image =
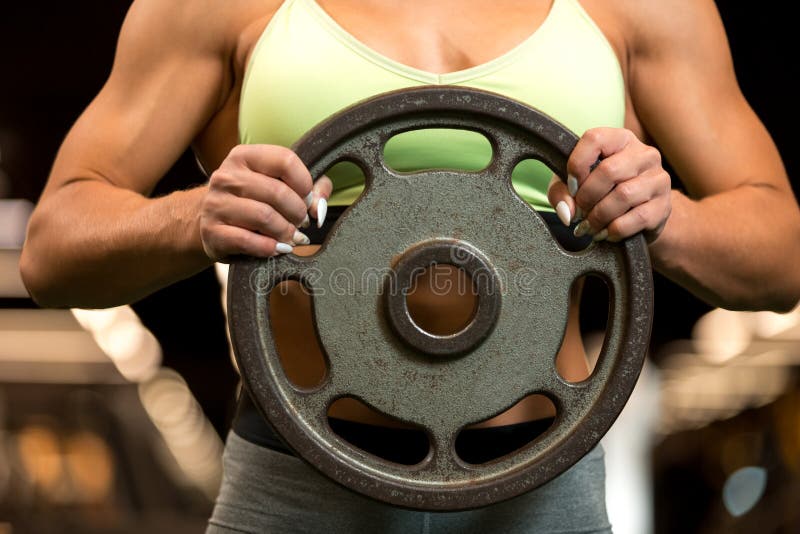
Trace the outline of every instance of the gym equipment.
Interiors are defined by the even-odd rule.
[[[385,93],[349,107],[311,130],[293,147],[315,179],[340,160],[355,163],[365,172],[365,191],[334,224],[319,251],[312,256],[283,255],[268,259],[238,258],[230,268],[228,292],[229,326],[237,360],[246,386],[260,411],[293,450],[318,470],[350,489],[396,506],[422,510],[464,510],[499,502],[539,486],[569,468],[595,446],[617,418],[638,379],[649,340],[652,317],[652,271],[644,238],[639,234],[620,243],[597,242],[580,252],[567,252],[554,241],[543,219],[512,190],[510,176],[516,164],[527,158],[539,159],[563,179],[576,136],[552,118],[522,103],[485,91],[453,87],[425,87]],[[269,323],[269,292],[287,278],[299,281],[312,294],[315,325],[329,367],[321,385],[310,389],[298,388],[285,377]],[[381,412],[424,429],[430,438],[430,453],[420,464],[408,466],[392,463],[360,450],[334,434],[327,421],[327,409],[336,399],[355,397]],[[455,128],[478,132],[488,139],[494,152],[489,166],[481,171],[432,170],[405,174],[388,169],[383,157],[384,143],[398,133],[425,128]],[[592,376],[579,383],[569,383],[557,374],[555,359],[565,331],[570,286],[585,273],[603,277],[610,290],[607,336]],[[532,392],[548,396],[558,411],[551,429],[522,449],[482,465],[464,463],[455,452],[454,441],[461,428],[499,414]],[[442,337],[421,329],[409,315],[405,295],[417,275],[433,263],[449,263],[467,271],[479,298],[473,320],[459,332]]]

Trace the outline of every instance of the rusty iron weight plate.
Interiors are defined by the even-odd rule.
[[[539,111],[509,98],[479,90],[451,87],[425,87],[384,93],[341,111],[307,133],[294,148],[316,179],[338,161],[351,161],[363,169],[366,179],[364,192],[335,223],[318,252],[312,256],[285,255],[267,259],[237,258],[230,267],[228,294],[229,327],[237,361],[246,387],[263,415],[299,457],[341,485],[378,500],[409,509],[447,511],[471,509],[499,502],[540,486],[572,466],[597,444],[621,412],[639,377],[649,340],[653,308],[652,271],[644,238],[638,235],[619,243],[598,242],[579,252],[567,252],[555,242],[542,218],[512,190],[511,173],[516,164],[529,157],[542,161],[564,180],[567,159],[578,139],[569,129]],[[312,295],[315,327],[329,367],[321,384],[313,389],[298,388],[286,378],[277,353],[269,319],[269,291],[287,278],[300,281]],[[408,317],[402,290],[412,272],[433,262],[452,263],[483,281],[473,322],[452,336],[434,336],[417,327]],[[430,441],[430,453],[419,465],[395,464],[357,449],[334,433],[327,422],[327,409],[337,398],[354,397],[386,414],[425,429]],[[490,141],[494,156],[486,169],[472,172],[447,170],[399,173],[388,168],[382,156],[386,140],[401,132],[426,128],[456,128],[480,132]],[[533,392],[548,396],[557,408],[556,420],[547,432],[522,449],[483,465],[466,464],[455,453],[454,440],[463,427],[499,414]],[[559,376],[554,362],[566,328],[569,290],[578,277],[591,273],[602,277],[610,289],[607,335],[592,376],[580,383],[568,383]],[[342,291],[342,277],[354,283]]]

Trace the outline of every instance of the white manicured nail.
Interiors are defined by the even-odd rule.
[[[562,200],[558,202],[556,208],[556,212],[558,216],[561,221],[565,226],[569,226],[571,218],[571,213],[569,208],[566,202]]]
[[[310,241],[309,237],[299,231],[295,231],[293,237],[293,243],[296,245],[309,245]]]
[[[300,225],[300,228],[308,228],[310,225],[310,219],[308,214],[306,214],[304,219]]]
[[[574,236],[579,237],[583,236],[589,232],[590,228],[589,222],[585,220],[578,224],[575,228],[573,232]]]
[[[578,182],[577,178],[571,175],[568,175],[567,183],[569,194],[573,197],[575,196],[578,190]]]
[[[593,236],[593,241],[600,241],[604,240],[608,237],[608,233],[606,229],[604,229],[599,232]]]
[[[276,252],[280,254],[284,254],[293,252],[293,247],[289,244],[280,242],[276,244]]]
[[[317,211],[317,225],[320,229],[324,223],[327,213],[327,202],[325,198],[320,198],[318,202]]]
[[[307,207],[311,207],[313,200],[314,195],[313,191],[306,196],[304,200]]]

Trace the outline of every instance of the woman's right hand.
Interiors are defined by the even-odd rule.
[[[268,257],[292,251],[294,246],[309,244],[308,238],[298,228],[309,226],[309,214],[321,227],[327,212],[327,202],[332,190],[331,180],[324,175],[313,184],[309,171],[297,155],[288,148],[275,145],[238,145],[232,149],[220,166],[210,177],[207,193],[202,202],[200,221],[200,233],[205,253],[214,261],[224,261],[228,256],[240,254],[258,257]]]

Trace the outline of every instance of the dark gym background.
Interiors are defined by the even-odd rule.
[[[0,10],[0,198],[38,200],[57,148],[69,127],[100,88],[109,72],[119,29],[130,2],[125,0],[84,0],[80,2],[35,3],[15,1],[4,2]],[[708,461],[730,428],[763,434],[765,462],[778,462],[770,457],[774,405],[743,412],[732,419],[669,437],[660,443],[653,455],[655,531],[659,533],[722,532],[800,532],[800,517],[789,503],[800,494],[797,471],[785,473],[782,480],[771,480],[767,494],[776,495],[768,509],[756,508],[738,519],[724,514],[716,500],[719,473],[708,468]],[[211,269],[133,304],[134,310],[161,343],[164,365],[181,373],[217,433],[223,437],[229,424],[236,379],[229,360],[217,279]],[[743,91],[774,136],[798,192],[798,158],[792,129],[797,125],[798,64],[793,54],[795,33],[787,4],[773,0],[757,4],[719,0]],[[137,480],[138,488],[104,508],[89,513],[36,500],[32,510],[14,496],[0,495],[0,533],[17,532],[135,532],[146,528],[157,531],[196,532],[210,509],[210,501],[193,495],[183,496],[180,488],[157,490],[159,505],[147,488],[159,486],[164,475],[154,475],[144,482],[133,473],[120,484]],[[674,340],[688,338],[697,319],[711,308],[656,274],[656,314],[653,335],[653,360],[658,365],[659,348]],[[36,405],[36,387],[4,386],[0,380],[0,401],[5,399],[5,432],[12,433],[21,423],[11,411],[14,406]],[[205,181],[188,152],[165,177],[156,195]],[[797,384],[779,400],[800,423]],[[0,307],[8,309],[36,308],[29,299],[0,297]],[[102,391],[97,396],[81,400],[78,405],[93,411],[103,411]],[[157,520],[145,521],[148,506],[161,506]],[[134,448],[120,429],[115,446]],[[593,328],[591,305],[585,306],[585,327]],[[99,517],[104,513],[118,516],[115,520]],[[193,520],[181,522],[183,515]]]

